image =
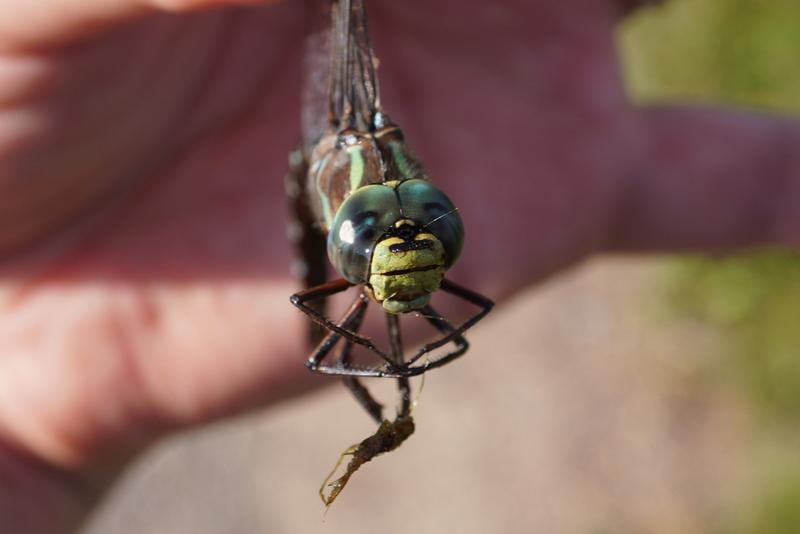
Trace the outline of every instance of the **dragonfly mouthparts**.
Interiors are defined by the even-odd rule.
[[[431,249],[434,247],[434,241],[427,239],[420,239],[422,240],[407,241],[390,245],[389,250],[393,253],[405,252],[409,251]]]

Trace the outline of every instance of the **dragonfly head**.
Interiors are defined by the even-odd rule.
[[[371,295],[389,313],[404,313],[420,309],[428,304],[431,294],[438,289],[445,271],[453,265],[462,250],[464,232],[462,221],[451,201],[438,189],[425,180],[414,179],[362,186],[342,203],[334,218],[328,238],[328,252],[330,260],[339,273],[352,283],[369,285]]]

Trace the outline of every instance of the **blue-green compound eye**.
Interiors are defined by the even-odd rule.
[[[358,189],[342,203],[334,217],[328,237],[327,247],[330,261],[338,272],[349,281],[356,284],[364,283],[369,279],[372,253],[378,241],[395,223],[403,219],[410,219],[419,227],[440,239],[445,252],[445,269],[453,265],[462,250],[464,235],[463,223],[455,207],[446,195],[426,180],[413,179],[397,183],[368,185]]]
[[[446,259],[445,268],[451,267],[459,257],[464,243],[464,229],[462,220],[454,205],[444,193],[426,180],[412,179],[398,184],[397,191],[402,208],[402,214],[405,218],[413,220],[419,226],[424,227],[439,239],[444,247]]]
[[[375,244],[392,225],[401,218],[398,201],[393,188],[378,184],[361,187],[342,203],[335,216],[328,237],[327,244],[329,259],[337,271],[351,283],[365,283],[369,277],[370,263]]]

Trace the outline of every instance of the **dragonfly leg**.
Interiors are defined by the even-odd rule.
[[[398,315],[386,313],[387,327],[392,355],[396,365],[401,369],[404,365],[404,359],[403,348],[399,323],[399,319]],[[407,377],[397,378],[398,390],[400,394],[400,407],[398,415],[404,417],[410,415],[411,403],[411,393],[409,381]]]
[[[464,333],[491,311],[494,304],[491,300],[479,294],[443,278],[441,289],[473,304],[480,308],[479,312],[462,323],[458,327],[454,327],[441,317],[429,306],[427,307],[432,313],[424,316],[428,321],[445,335],[436,341],[424,345],[409,359],[407,371],[416,371],[410,376],[444,365],[467,351],[468,344],[463,337]],[[423,366],[409,367],[424,355],[450,342],[455,342],[459,347],[454,351]]]
[[[456,327],[451,324],[445,319],[431,306],[427,306],[420,311],[420,315],[444,335],[440,338],[421,347],[408,361],[398,364],[391,368],[371,374],[364,374],[360,376],[378,376],[388,378],[405,379],[422,374],[429,370],[437,368],[450,362],[462,355],[468,350],[469,344],[463,333],[470,328],[486,315],[493,308],[493,302],[485,297],[445,279],[440,288],[479,307],[480,311]],[[457,348],[432,361],[419,365],[412,365],[426,354],[450,342],[454,342]],[[392,332],[392,327],[390,322],[389,333],[391,340],[395,337]],[[396,340],[399,339],[399,328]]]
[[[447,339],[456,345],[455,349],[429,363],[416,367],[412,367],[412,369],[432,369],[443,365],[463,355],[469,348],[469,343],[463,335],[452,336],[456,329],[436,311],[432,306],[428,305],[420,311],[424,318],[446,337],[441,339]],[[409,366],[427,353],[419,350],[409,362]]]
[[[377,401],[359,379],[353,376],[345,376],[342,381],[359,403],[377,423],[383,422],[383,405]],[[353,347],[348,342],[347,347]]]
[[[328,332],[307,359],[306,366],[313,371],[318,373],[341,376],[364,377],[397,377],[395,364],[393,359],[375,347],[371,340],[358,334],[357,330],[352,327],[359,314],[364,313],[369,303],[369,297],[363,292],[359,293],[338,324],[315,312],[311,307],[306,305],[306,301],[329,296],[348,289],[351,285],[344,280],[337,280],[309,290],[302,291],[292,296],[291,300],[299,309],[324,326]],[[382,368],[368,368],[350,367],[348,357],[345,362],[338,361],[336,365],[322,365],[322,362],[338,343],[342,337],[349,343],[365,346],[383,358],[389,365]]]
[[[343,379],[344,385],[348,388],[359,403],[376,422],[380,424],[383,420],[383,407],[371,394],[358,378],[354,376],[345,376]],[[337,367],[344,368],[349,368],[352,353],[353,343],[346,339],[337,357]],[[366,309],[366,299],[363,299],[364,304],[359,306],[359,312],[353,315],[346,327],[357,333],[362,325]]]
[[[313,371],[318,371],[322,362],[339,342],[342,336],[337,330],[330,330],[319,343],[307,360],[306,366]],[[355,327],[359,329],[368,303],[368,301],[365,295],[359,294],[347,310],[336,329],[349,329]],[[348,339],[347,345],[353,345]],[[341,362],[342,356],[337,359]]]
[[[307,304],[313,300],[330,296],[348,289],[353,285],[343,279],[339,279],[292,295],[291,302],[315,321],[329,331],[312,356],[307,364],[312,370],[325,374],[359,377],[407,378],[420,375],[429,370],[442,366],[463,354],[469,346],[463,334],[489,313],[494,304],[491,300],[477,293],[444,279],[441,285],[441,289],[473,304],[481,308],[477,313],[456,327],[453,326],[429,307],[422,310],[424,318],[445,335],[440,338],[424,345],[406,362],[385,353],[376,347],[372,341],[347,327],[346,320],[341,325],[337,325]],[[382,358],[388,365],[378,369],[362,369],[343,366],[323,366],[319,364],[340,338],[365,347]],[[458,347],[444,356],[423,365],[412,365],[426,354],[453,341]],[[389,334],[393,353],[397,350],[394,345],[400,347],[399,338],[399,327],[392,327],[390,322]],[[358,297],[366,302],[369,298],[362,293]],[[396,334],[392,334],[392,328],[396,328]],[[321,353],[317,358],[314,354]]]
[[[382,351],[369,339],[330,321],[326,316],[315,310],[311,304],[318,299],[325,298],[349,289],[353,284],[344,279],[339,279],[296,293],[290,297],[290,301],[313,320],[327,330],[338,334],[353,343],[363,346],[386,361],[390,366],[394,368],[394,359]],[[362,293],[357,297],[363,300],[369,299]],[[384,376],[379,373],[375,374],[359,375],[362,376]]]

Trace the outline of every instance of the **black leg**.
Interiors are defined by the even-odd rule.
[[[376,400],[365,386],[361,382],[356,376],[345,376],[343,379],[344,384],[351,392],[361,406],[366,410],[373,420],[380,424],[383,420],[383,405]]]
[[[290,301],[314,321],[326,329],[336,333],[353,343],[363,346],[380,357],[392,367],[394,362],[391,357],[376,347],[371,340],[334,323],[322,314],[312,308],[309,303],[321,298],[325,298],[346,290],[354,285],[344,279],[339,279],[319,286],[296,293],[290,297]],[[381,374],[360,374],[356,376],[384,376]],[[374,369],[370,373],[375,373]]]
[[[343,381],[359,403],[379,425],[383,420],[383,407],[371,394],[367,388],[363,385],[359,379],[353,376],[344,376]],[[349,368],[353,344],[349,341],[345,340],[337,359],[337,367]],[[361,311],[353,317],[347,327],[357,333],[362,325],[366,309],[366,305],[360,308]],[[366,301],[367,297],[362,294],[362,298]]]
[[[444,279],[440,287],[441,289],[473,304],[479,307],[480,311],[455,328],[438,316],[426,317],[431,323],[446,335],[435,341],[422,346],[409,360],[409,365],[414,363],[424,355],[452,341],[458,344],[457,339],[461,338],[462,342],[466,343],[462,336],[464,332],[470,328],[490,312],[494,304],[491,300],[477,293]],[[455,358],[446,356],[425,366],[425,370],[441,366]],[[458,356],[467,350],[468,345],[466,345]],[[445,362],[441,361],[448,358]]]
[[[322,339],[307,360],[306,365],[310,369],[314,371],[319,371],[321,363],[325,358],[338,343],[342,337],[338,330],[350,329],[355,325],[359,328],[369,301],[367,297],[362,293],[359,294],[347,310],[340,322],[337,326],[337,330],[330,330],[326,336]]]
[[[417,367],[426,370],[437,368],[450,362],[464,354],[469,348],[469,343],[462,335],[458,335],[452,339],[457,348],[431,362],[426,362],[424,365]],[[438,314],[438,313],[432,306],[426,306],[422,311],[423,317],[439,331],[447,337],[451,336],[456,330],[451,324]]]
[[[325,298],[348,289],[352,284],[342,279],[299,292],[291,297],[291,302],[329,332],[314,354],[322,350],[323,354],[309,358],[309,367],[318,372],[331,375],[361,377],[406,378],[420,375],[428,370],[442,366],[466,352],[468,344],[462,335],[471,327],[488,314],[494,305],[492,301],[481,295],[456,284],[446,279],[442,281],[441,289],[479,307],[479,312],[455,327],[435,313],[432,308],[423,311],[423,316],[444,335],[440,338],[423,346],[409,359],[402,364],[393,354],[397,349],[393,346],[391,356],[378,349],[371,340],[344,326],[336,324],[307,304],[317,299]],[[380,368],[357,368],[344,365],[338,366],[324,366],[318,364],[341,337],[352,343],[363,346],[383,359],[387,364]],[[456,344],[455,350],[433,361],[420,365],[412,365],[425,355],[451,342]],[[397,345],[403,353],[399,341],[399,328],[390,326],[390,342]],[[392,328],[397,328],[397,335],[392,334]],[[358,298],[367,299],[362,293]]]
[[[343,316],[338,325],[325,318],[329,330],[327,335],[322,339],[306,361],[306,365],[310,370],[323,374],[358,377],[384,377],[394,370],[394,360],[386,356],[391,368],[361,368],[349,366],[349,354],[350,348],[343,354],[347,357],[343,362],[340,354],[338,364],[332,365],[321,365],[324,360],[341,340],[341,338],[345,338],[347,344],[353,345],[353,338],[367,340],[359,335],[353,326],[358,320],[360,328],[360,319],[369,303],[369,297],[361,291]],[[345,290],[350,285],[343,280],[326,284],[327,288],[320,287],[296,294],[292,297],[315,291],[325,291],[328,295],[333,294],[343,289],[334,287],[338,283],[344,282],[346,285]],[[309,309],[300,307],[304,311],[309,314]]]
[[[386,313],[388,335],[393,358],[397,367],[401,368],[405,365],[404,360],[403,348],[399,324],[399,319],[398,315]],[[410,415],[411,403],[411,393],[409,381],[408,377],[399,377],[397,381],[400,394],[400,408],[398,416],[403,417]]]

